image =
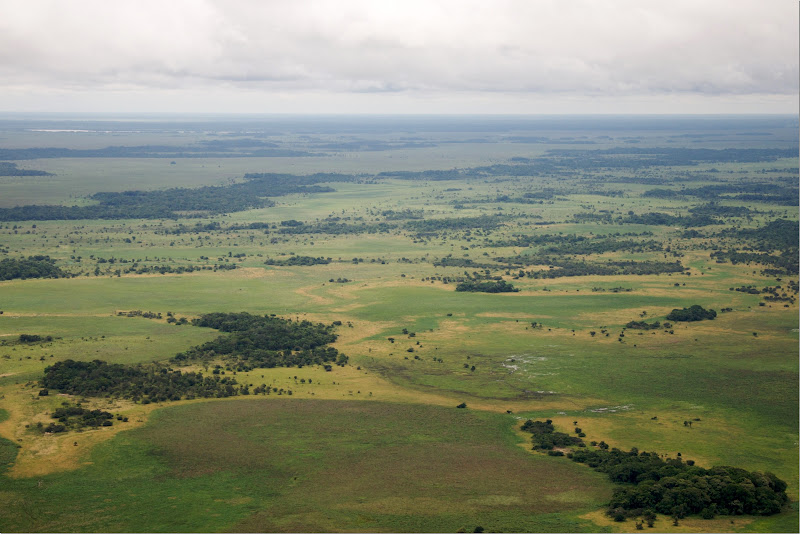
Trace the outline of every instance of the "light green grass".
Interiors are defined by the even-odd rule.
[[[0,318],[0,339],[6,342],[5,346],[0,345],[0,369],[5,376],[0,379],[0,384],[10,384],[39,379],[45,367],[63,359],[86,360],[100,359],[112,363],[136,363],[167,359],[189,347],[214,338],[220,334],[215,330],[169,325],[162,321],[114,316],[16,316],[6,312]],[[19,333],[52,336],[54,341],[28,344],[16,343]]]

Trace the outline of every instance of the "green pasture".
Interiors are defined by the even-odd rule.
[[[172,311],[180,315],[195,315],[212,311],[235,311],[248,310],[255,312],[288,314],[299,310],[304,298],[293,292],[284,290],[286,279],[297,278],[296,274],[288,272],[272,276],[256,277],[239,276],[238,272],[210,273],[206,272],[185,275],[157,275],[120,277],[92,277],[61,280],[43,280],[7,283],[2,286],[6,313],[93,314],[111,315],[115,310]]]
[[[3,531],[268,531],[320,531],[343,530],[450,532],[482,526],[488,531],[596,531],[596,526],[576,517],[600,505],[610,494],[610,485],[600,474],[562,459],[531,455],[517,445],[518,439],[511,431],[514,418],[451,408],[340,401],[244,399],[222,402],[185,405],[160,410],[146,427],[121,434],[92,451],[91,464],[75,471],[31,479],[4,480],[3,500],[6,511],[0,520]],[[177,434],[192,439],[174,439]]]

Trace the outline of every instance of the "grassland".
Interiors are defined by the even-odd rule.
[[[74,278],[0,281],[0,465],[4,467],[0,527],[3,531],[451,531],[481,526],[488,531],[630,531],[634,523],[614,523],[601,514],[613,485],[587,467],[532,452],[515,429],[524,418],[550,418],[565,431],[577,420],[589,440],[683,456],[707,467],[723,464],[775,473],[788,482],[794,507],[773,518],[686,519],[679,528],[660,517],[658,531],[789,531],[797,529],[798,452],[797,272],[769,272],[769,264],[716,262],[710,255],[715,250],[758,246],[730,231],[762,228],[775,219],[798,220],[796,205],[720,197],[718,205],[750,210],[689,233],[681,226],[619,223],[628,213],[686,215],[709,200],[695,197],[651,198],[642,195],[655,187],[676,189],[763,181],[767,191],[785,189],[798,164],[796,157],[741,163],[722,161],[627,169],[586,163],[567,173],[557,170],[527,176],[493,175],[446,180],[376,178],[377,172],[440,170],[509,162],[512,157],[536,158],[569,145],[549,123],[551,143],[512,143],[504,132],[419,132],[427,146],[370,151],[319,149],[315,143],[351,142],[353,135],[324,133],[311,140],[287,132],[270,137],[283,148],[318,151],[317,157],[204,159],[80,158],[25,160],[20,167],[50,171],[56,176],[0,178],[0,207],[35,203],[76,204],[95,192],[231,184],[248,172],[358,172],[361,181],[330,183],[335,192],[278,196],[274,207],[199,218],[152,220],[19,221],[0,225],[2,258],[47,254]],[[217,331],[167,323],[168,314],[189,319],[205,313],[240,311],[325,322],[341,321],[336,348],[351,358],[348,366],[258,369],[234,375],[239,383],[293,389],[292,397],[167,402],[147,406],[120,399],[86,399],[84,404],[128,415],[130,422],[76,434],[42,435],[35,430],[66,397],[37,395],[44,367],[67,358],[131,364],[159,361],[216,337]],[[521,237],[573,235],[595,240],[657,241],[661,251],[616,250],[567,256],[590,263],[681,261],[684,273],[533,278],[518,272],[544,269],[563,256],[519,243]],[[37,146],[97,148],[114,144],[190,144],[215,138],[205,130],[191,133],[119,133],[112,144],[101,135],[29,132],[0,140],[4,149]],[[594,140],[593,149],[621,147],[634,138],[641,147],[675,146],[686,131],[612,126],[571,131],[576,140]],[[687,144],[712,149],[786,148],[795,134],[772,122],[771,136],[748,137],[754,126],[742,125]],[[645,331],[624,327],[631,321],[663,322],[671,310],[695,304],[721,311],[716,319]],[[443,221],[498,214],[498,226],[416,232],[408,221]],[[455,292],[455,279],[500,277],[521,291],[505,294]],[[384,231],[286,233],[282,220],[309,224],[390,225]],[[265,266],[266,258],[285,259],[293,255],[330,258],[330,264],[308,266]],[[131,267],[203,269],[181,274],[136,274]],[[553,195],[530,203],[498,200],[548,191]],[[776,299],[731,289],[777,287]],[[403,133],[370,132],[361,136],[394,143]],[[129,310],[160,312],[162,319],[119,316]],[[48,342],[19,343],[19,334],[53,336]],[[578,214],[610,214],[608,219],[575,219]],[[517,256],[545,262],[509,264]],[[219,226],[191,231],[196,223]]]
[[[591,524],[575,517],[608,497],[608,488],[596,474],[553,459],[528,455],[508,432],[509,417],[462,410],[378,402],[250,399],[230,402],[198,403],[158,411],[149,424],[94,449],[91,464],[76,471],[42,477],[37,501],[27,501],[7,525],[12,531],[43,527],[55,531],[76,527],[89,531],[149,530],[182,531],[230,529],[247,531],[420,530],[448,531],[479,526],[492,530],[534,531],[548,530],[564,521],[576,530],[591,530]],[[43,524],[25,517],[26,511],[35,509]],[[32,483],[24,479],[13,482],[10,490]],[[65,501],[73,503],[68,511],[60,509]],[[188,439],[175,440],[176,433]]]

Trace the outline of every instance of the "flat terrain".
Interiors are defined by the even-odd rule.
[[[770,517],[729,516],[657,520],[658,531],[797,531],[798,469],[797,119],[719,117],[702,119],[537,119],[357,122],[348,125],[247,123],[159,124],[139,132],[112,122],[83,133],[49,132],[23,121],[0,121],[0,160],[48,175],[0,176],[0,261],[48,256],[59,277],[10,276],[0,284],[0,420],[2,477],[0,531],[444,531],[634,531],[634,521],[614,522],[602,513],[616,485],[585,465],[530,451],[530,435],[517,431],[525,419],[551,419],[560,431],[571,432],[576,421],[589,441],[692,459],[702,466],[726,465],[774,473],[787,482],[792,505]],[[222,335],[215,329],[192,326],[191,320],[212,312],[245,312],[336,325],[334,348],[348,357],[347,365],[243,368],[223,355],[178,364],[170,358]],[[157,400],[40,392],[46,367],[69,359],[132,365],[160,362],[172,369],[230,378],[251,389],[263,384],[275,393],[206,400]],[[114,425],[52,433],[41,432],[64,401],[114,413]],[[714,320],[676,321],[666,316],[694,305],[717,312]],[[466,292],[463,285],[509,283],[516,292]],[[253,173],[285,173],[289,178],[259,177]],[[116,196],[132,189],[150,194]],[[21,149],[46,149],[32,157]]]
[[[480,526],[491,530],[546,531],[565,525],[574,530],[593,530],[590,522],[576,517],[609,498],[609,491],[599,475],[576,465],[526,453],[508,433],[508,417],[434,407],[383,402],[243,399],[228,402],[200,403],[160,410],[146,427],[125,434],[96,448],[90,457],[91,465],[62,474],[43,477],[36,501],[27,500],[7,525],[12,530],[43,528],[53,531],[76,528],[88,531],[148,530],[169,532],[228,529],[244,531],[418,530],[449,531]],[[24,491],[30,480],[13,481],[10,490]],[[74,502],[68,512],[61,508],[64,501]],[[37,521],[25,515],[35,509]]]

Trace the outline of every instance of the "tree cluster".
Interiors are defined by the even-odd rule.
[[[214,376],[203,377],[202,373],[183,372],[156,364],[129,365],[111,364],[101,360],[84,362],[68,359],[54,364],[45,368],[41,384],[44,388],[53,389],[75,395],[125,398],[146,403],[200,397],[207,398],[228,397],[238,394],[234,378]]]
[[[712,320],[717,316],[717,312],[712,309],[707,310],[698,305],[692,305],[690,308],[674,309],[667,315],[666,319],[673,321],[691,322],[705,320]]]
[[[431,219],[413,220],[406,223],[404,228],[409,231],[415,232],[419,234],[426,234],[443,231],[448,231],[469,230],[477,228],[488,230],[496,228],[503,222],[502,218],[495,216],[484,216],[453,218]]]
[[[519,290],[509,283],[503,280],[497,281],[485,281],[467,280],[457,284],[456,291],[461,292],[473,292],[496,293],[518,292]]]
[[[260,368],[284,367],[334,363],[338,365],[345,365],[348,360],[347,356],[326,345],[334,342],[337,337],[333,332],[333,325],[314,324],[308,321],[294,321],[270,315],[260,316],[243,313],[217,313],[207,314],[193,320],[192,325],[217,329],[228,334],[176,355],[172,360],[177,363],[184,363],[197,360],[206,361],[222,358],[234,369],[243,371]]]
[[[92,410],[84,408],[79,405],[70,405],[64,402],[64,406],[55,410],[51,416],[54,419],[58,420],[58,424],[52,423],[46,427],[41,428],[45,432],[55,432],[80,429],[88,427],[95,428],[102,426],[112,426],[114,417],[111,413],[98,409]],[[127,421],[127,417],[118,416],[118,420],[123,421]]]
[[[54,339],[51,335],[43,336],[36,334],[20,334],[17,340],[21,343],[28,343],[26,344],[45,342],[50,342]]]
[[[706,204],[695,206],[689,209],[690,212],[696,215],[705,215],[717,217],[745,217],[754,213],[754,211],[744,206],[733,206],[723,205],[713,201]]]
[[[284,234],[317,234],[340,235],[367,234],[387,233],[397,227],[395,225],[383,222],[372,224],[363,223],[355,224],[351,224],[332,221],[322,221],[318,223],[312,224],[299,223],[301,224],[284,225],[280,228],[279,233]]]
[[[599,262],[589,262],[563,258],[541,257],[531,257],[521,260],[539,264],[548,265],[550,268],[537,271],[525,271],[526,276],[536,279],[548,279],[566,277],[596,275],[604,276],[627,275],[650,275],[666,273],[680,273],[686,270],[679,261],[672,262],[654,261],[636,261],[632,260]],[[508,260],[498,257],[498,261],[506,260],[510,263],[517,258]]]
[[[134,317],[141,317],[149,319],[162,319],[162,312],[154,312],[148,311],[144,312],[141,310],[131,310],[129,311],[118,311],[117,314],[119,316]]]
[[[714,201],[720,199],[750,202],[755,201],[768,202],[783,205],[798,206],[798,188],[796,182],[788,182],[784,185],[777,183],[775,179],[762,182],[732,183],[707,185],[695,188],[688,188],[681,190],[681,194]]]
[[[660,322],[656,321],[652,323],[648,323],[645,321],[631,321],[625,324],[625,328],[629,329],[650,330],[660,329],[662,326]],[[670,323],[665,323],[665,328],[668,328],[672,325],[666,326]]]
[[[522,425],[521,430],[532,433],[532,439],[533,449],[549,451],[557,447],[560,448],[584,445],[582,440],[578,437],[556,431],[551,419],[544,421],[538,421],[528,420]]]
[[[784,274],[798,274],[800,270],[798,266],[798,249],[800,249],[800,226],[797,221],[792,221],[785,219],[774,219],[763,227],[752,229],[731,229],[721,232],[725,236],[729,236],[746,241],[749,250],[744,251],[730,250],[726,251],[722,250],[716,251],[710,255],[719,262],[728,261],[734,264],[743,263],[756,263],[775,266]],[[779,251],[778,255],[773,253]]]
[[[331,262],[331,258],[316,257],[295,255],[287,258],[278,260],[272,259],[267,259],[264,263],[265,265],[276,266],[308,266],[329,264]]]
[[[800,271],[800,263],[798,260],[798,248],[782,249],[779,254],[775,255],[767,252],[745,252],[733,250],[721,250],[712,252],[710,256],[715,259],[717,263],[723,263],[727,261],[734,265],[741,264],[749,264],[754,263],[762,265],[769,265],[775,267],[775,269],[765,269],[764,272],[769,271],[770,274],[780,274],[797,275]]]
[[[578,254],[583,250],[587,250],[587,254],[611,251],[634,250],[642,249],[659,251],[663,249],[660,243],[654,240],[636,241],[629,239],[619,239],[623,237],[650,237],[654,234],[648,231],[639,233],[632,232],[608,234],[602,237],[598,236],[592,237],[574,234],[515,234],[509,239],[502,239],[491,242],[489,246],[500,247],[529,247],[534,246],[551,247],[546,250],[551,253]]]
[[[705,518],[712,518],[716,515],[769,515],[777,513],[788,503],[787,484],[772,473],[749,472],[743,469],[727,466],[719,466],[707,469],[698,466],[691,460],[684,462],[680,455],[676,458],[666,458],[656,452],[640,452],[635,448],[627,452],[609,446],[603,442],[591,444],[597,448],[588,448],[581,438],[556,431],[550,419],[544,422],[528,420],[520,428],[532,434],[533,448],[558,455],[553,448],[574,447],[565,455],[573,461],[584,464],[608,475],[611,481],[625,486],[616,489],[608,506],[608,514],[623,521],[625,517],[650,516],[655,512],[680,518],[699,513]],[[580,428],[574,430],[580,436]]]
[[[663,226],[679,226],[688,228],[722,224],[720,220],[706,213],[693,213],[688,216],[676,216],[658,212],[651,212],[647,213],[629,215],[617,220],[623,224],[637,224]]]
[[[600,254],[608,252],[617,252],[624,251],[640,253],[645,252],[663,251],[663,246],[660,242],[653,240],[642,241],[596,238],[586,239],[576,240],[568,244],[552,245],[542,248],[540,252],[552,254],[564,254],[583,255]]]
[[[462,258],[447,256],[440,259],[436,259],[431,263],[436,267],[458,267],[463,268],[486,269],[493,269],[497,268],[497,265],[477,263],[473,260],[469,258]]]
[[[778,513],[787,502],[786,483],[771,473],[749,472],[743,469],[727,466],[718,466],[708,469],[697,466],[691,461],[684,462],[681,458],[663,458],[657,453],[640,452],[636,449],[626,452],[614,448],[610,450],[598,450],[584,449],[571,452],[571,460],[588,465],[607,474],[612,481],[627,486],[616,489],[609,505],[610,513],[620,508],[628,515],[640,515],[649,510],[682,518],[688,515],[701,513],[705,518],[717,515],[769,515]]]
[[[19,259],[7,258],[0,260],[0,281],[16,279],[49,278],[62,278],[60,277],[70,276],[55,265],[55,261],[48,256],[40,255],[37,255]]]

